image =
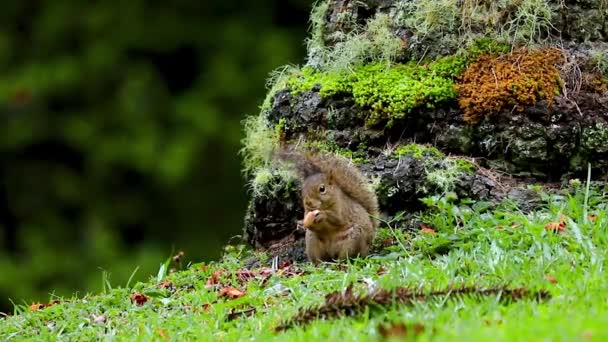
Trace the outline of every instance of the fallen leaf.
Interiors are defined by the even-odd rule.
[[[145,295],[138,292],[137,292],[130,297],[132,303],[134,303],[140,306],[144,304],[148,301],[148,299]]]
[[[594,222],[596,221],[597,217],[596,215],[588,215],[588,217],[589,221]]]
[[[278,268],[281,269],[289,268],[293,263],[292,261],[288,260],[284,260],[280,262]]]
[[[34,303],[30,305],[30,310],[34,311],[43,309],[49,307],[53,306],[60,303],[60,301],[58,300],[54,300],[46,304],[40,303]]]
[[[594,336],[593,332],[589,330],[587,330],[582,333],[582,337],[584,340],[588,340],[593,338]]]
[[[392,323],[388,325],[379,324],[378,328],[380,335],[385,338],[396,337],[416,336],[424,332],[425,328],[423,325],[416,323],[417,324],[406,325],[403,323]]]
[[[29,308],[30,308],[30,310],[34,311],[42,309],[46,306],[45,305],[41,303],[35,303],[31,304]]]
[[[232,287],[225,287],[227,288],[223,288],[220,290],[218,295],[219,297],[226,296],[230,299],[234,299],[239,298],[245,295],[246,293]]]
[[[545,227],[546,230],[554,232],[558,232],[560,233],[565,231],[565,223],[562,221],[558,222],[552,222],[548,223]]]
[[[212,305],[208,303],[204,303],[206,304],[203,304],[203,311],[205,311],[206,312],[211,310],[212,306]]]
[[[380,244],[381,244],[382,247],[388,247],[394,245],[396,242],[394,238],[390,237],[382,240]]]
[[[556,284],[557,283],[557,279],[554,276],[550,275],[546,275],[544,276],[546,280],[553,284]]]
[[[93,318],[93,322],[96,323],[105,323],[107,319],[104,315],[101,315],[97,316],[93,314],[92,316]]]
[[[164,280],[166,281],[161,282],[159,285],[160,288],[169,289],[173,287],[173,285],[170,281]]]
[[[386,274],[386,269],[382,266],[380,266],[376,273],[378,275],[382,275]]]
[[[275,271],[271,268],[267,267],[261,268],[258,272],[260,275],[265,276],[273,274]]]
[[[161,328],[160,327],[157,331],[158,335],[162,338],[165,339],[169,339],[169,336],[165,330]]]
[[[219,277],[226,272],[223,270],[216,270],[208,279],[206,283],[206,287],[211,287],[215,285],[219,284]]]
[[[429,234],[434,235],[437,233],[435,230],[428,226],[424,224],[421,224],[420,227],[422,232]]]

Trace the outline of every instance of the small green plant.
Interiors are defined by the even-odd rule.
[[[429,157],[434,158],[441,158],[445,155],[435,147],[417,144],[408,144],[399,146],[395,149],[393,154],[393,158],[398,159],[403,156],[410,154],[417,159]]]
[[[590,56],[590,60],[595,69],[596,70],[600,73],[606,78],[608,78],[608,52],[607,52],[603,50],[596,50],[592,52]]]

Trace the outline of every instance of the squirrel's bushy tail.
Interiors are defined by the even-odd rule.
[[[377,197],[375,193],[372,189],[368,180],[352,162],[345,157],[333,154],[322,154],[311,152],[298,152],[283,150],[275,152],[276,159],[292,163],[302,179],[305,179],[315,174],[322,173],[326,175],[332,175],[332,178],[341,190],[352,199],[357,202],[375,219],[371,219],[375,228],[377,224],[376,218],[379,216],[379,209]]]

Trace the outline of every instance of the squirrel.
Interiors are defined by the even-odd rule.
[[[305,236],[306,252],[308,259],[314,263],[343,259],[350,257],[367,255],[375,235],[377,227],[376,219],[379,213],[377,197],[365,176],[350,161],[343,157],[335,155],[324,155],[308,153],[283,153],[281,159],[294,162],[296,170],[301,179],[302,197],[305,214],[304,213],[303,225],[306,230]]]

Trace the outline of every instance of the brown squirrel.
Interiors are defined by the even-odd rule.
[[[320,261],[328,261],[350,257],[367,255],[376,233],[378,212],[378,201],[366,178],[350,161],[343,157],[332,155],[323,155],[307,153],[303,154],[283,154],[282,158],[293,161],[302,181],[302,197],[305,214],[303,224],[306,229],[306,253],[309,260],[316,263]]]

